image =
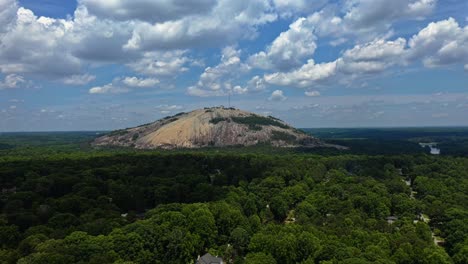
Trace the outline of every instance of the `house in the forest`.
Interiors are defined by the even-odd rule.
[[[209,253],[207,253],[201,257],[199,256],[196,262],[196,264],[224,264],[223,259],[218,257],[213,256]]]

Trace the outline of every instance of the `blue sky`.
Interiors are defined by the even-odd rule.
[[[0,50],[0,131],[108,130],[129,127],[153,121],[165,116],[208,106],[227,105],[230,94],[232,106],[257,113],[277,116],[297,127],[377,127],[400,126],[468,126],[468,2],[463,0],[311,0],[189,0],[185,1],[167,0],[86,0],[72,1],[50,0],[0,0]]]

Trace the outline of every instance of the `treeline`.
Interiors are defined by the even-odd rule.
[[[330,128],[302,129],[305,131],[328,142],[350,147],[348,153],[352,154],[383,155],[395,155],[408,154],[429,153],[429,149],[424,149],[419,146],[418,142],[436,142],[439,149],[441,149],[441,155],[448,156],[468,156],[468,128],[464,127],[441,127],[439,128],[342,128]]]
[[[227,263],[455,263],[468,263],[468,159],[422,156],[353,156],[347,155],[327,157],[305,154],[291,155],[190,153],[152,154],[127,153],[111,155],[70,155],[60,158],[20,159],[0,162],[1,205],[0,228],[0,262],[13,263],[193,263],[197,256],[209,252],[223,257]],[[438,246],[433,242],[432,233],[444,239],[445,243]],[[416,193],[412,199],[410,187],[405,184],[404,179],[411,180]],[[428,224],[419,218],[422,213],[431,219]]]
[[[437,147],[441,149],[441,154],[444,155],[459,156],[463,156],[468,157],[468,137],[464,137],[466,138],[454,138],[442,140],[438,143]]]
[[[397,140],[377,139],[326,139],[327,143],[348,147],[348,150],[344,150],[345,153],[359,155],[359,154],[368,155],[401,155],[418,154],[429,153],[429,150],[422,148],[419,144],[414,142]],[[335,150],[328,148],[323,151],[331,151],[340,152],[340,151]],[[314,148],[309,151],[316,151]],[[344,152],[342,149],[340,155]]]

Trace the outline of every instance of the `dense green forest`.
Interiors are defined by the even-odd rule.
[[[0,259],[5,263],[191,263],[200,255],[209,251],[232,263],[468,263],[468,159],[434,157],[426,155],[410,156],[359,156],[345,155],[328,157],[308,154],[269,155],[265,154],[220,154],[201,153],[71,154],[39,158],[19,158],[3,160],[0,165],[0,174],[2,190],[0,228],[1,248]],[[434,243],[433,234],[442,241],[439,246]],[[403,180],[410,180],[415,193],[411,194],[411,188]],[[390,216],[397,218],[394,223],[387,222]]]
[[[126,149],[92,149],[88,143],[96,136],[96,132],[48,133],[9,133],[0,135],[0,242],[0,263],[194,263],[197,256],[208,252],[222,257],[228,263],[266,264],[275,263],[452,263],[457,264],[468,263],[468,160],[465,149],[455,146],[461,154],[434,156],[425,154],[426,150],[410,140],[426,136],[419,132],[379,139],[376,131],[349,131],[323,130],[314,132],[331,143],[346,143],[350,150],[320,149],[279,149],[264,147],[161,151],[141,151]],[[463,141],[463,135],[446,135],[441,138]]]

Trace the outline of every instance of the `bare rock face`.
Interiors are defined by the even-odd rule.
[[[290,126],[281,120],[270,116],[267,117],[233,108],[215,107],[211,108],[200,109],[187,113],[180,113],[174,116],[164,118],[155,122],[137,127],[114,131],[96,139],[93,143],[94,146],[108,146],[131,147],[142,149],[148,149],[163,148],[167,149],[182,148],[188,148],[238,146],[250,146],[260,144],[268,144],[279,147],[297,147],[304,146],[313,147],[326,145],[317,139],[305,133]]]

